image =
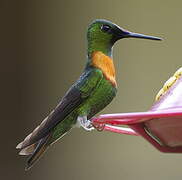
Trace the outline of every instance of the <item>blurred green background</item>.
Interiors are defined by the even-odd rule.
[[[182,2],[175,0],[171,1],[145,0],[129,0],[125,1],[119,0],[94,0],[90,1],[84,0],[73,1],[69,0],[34,0],[28,1],[0,0],[0,16],[1,20],[0,33],[0,46],[1,50],[0,57],[1,61],[0,72],[1,91],[0,96],[1,121],[0,132],[1,147],[0,164],[0,179],[7,180],[13,179],[22,180],[35,180],[39,179],[50,180],[71,180],[75,179],[84,180],[108,180],[112,179],[119,180],[129,180],[133,179],[148,180],[179,180],[182,176],[182,154],[163,154],[158,151],[140,137],[135,137],[105,132],[86,132],[81,129],[75,129],[49,149],[42,159],[28,172],[24,171],[25,158],[18,156],[15,146],[20,141],[43,120],[46,115],[53,109],[70,86],[79,76],[85,64],[86,55],[86,28],[91,21],[97,18],[108,19],[129,30],[152,35],[163,37],[164,41],[160,42],[135,39],[123,39],[114,46],[114,60],[116,67],[119,90],[116,98],[102,113],[130,112],[135,111],[145,111],[149,109],[153,102],[155,95],[170,75],[181,66],[182,24],[181,20],[182,14]]]

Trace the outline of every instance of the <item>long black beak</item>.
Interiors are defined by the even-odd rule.
[[[123,38],[139,38],[144,39],[157,40],[161,40],[163,39],[158,37],[145,35],[143,34],[135,33],[127,31],[126,30],[123,34]]]

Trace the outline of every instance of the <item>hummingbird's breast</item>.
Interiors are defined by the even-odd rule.
[[[111,58],[100,51],[96,51],[92,53],[92,59],[91,57],[92,65],[93,66],[96,68],[100,69],[103,73],[103,74],[107,80],[111,82],[111,84],[115,87],[117,87],[116,79],[115,74],[115,69],[113,61]]]
[[[99,84],[92,93],[92,95],[86,100],[84,104],[82,104],[81,109],[82,111],[86,110],[88,113],[88,118],[90,118],[103,109],[111,102],[116,95],[117,91],[117,85],[115,75],[115,69],[113,61],[111,58],[100,51],[96,51],[92,53],[91,64],[94,68],[101,70],[102,74],[103,72],[103,77]]]

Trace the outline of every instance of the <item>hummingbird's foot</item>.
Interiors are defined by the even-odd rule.
[[[85,129],[86,131],[90,131],[95,129],[93,126],[91,121],[87,119],[87,116],[78,116],[77,121],[78,125]]]
[[[96,123],[93,123],[93,127],[98,131],[103,131],[105,127],[105,126],[104,122],[103,124]]]

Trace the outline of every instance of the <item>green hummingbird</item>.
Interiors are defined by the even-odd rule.
[[[79,78],[71,87],[67,92],[60,102],[56,107],[42,122],[39,126],[20,143],[18,144],[16,148],[21,150],[19,154],[22,155],[29,155],[26,168],[28,170],[39,158],[45,151],[48,147],[62,137],[75,126],[82,127],[86,130],[89,131],[94,129],[94,127],[91,120],[94,115],[99,112],[111,102],[116,95],[117,91],[117,84],[115,74],[115,69],[114,64],[112,58],[112,48],[115,42],[120,39],[127,38],[139,38],[155,40],[161,40],[161,38],[135,33],[128,31],[109,21],[100,19],[96,19],[88,26],[87,35],[88,46],[87,51],[87,62],[83,72]]]

